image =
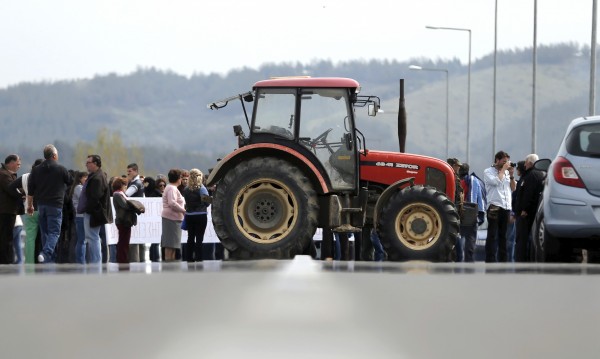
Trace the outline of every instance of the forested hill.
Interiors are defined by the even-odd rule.
[[[213,166],[215,159],[234,149],[236,142],[231,127],[240,123],[247,130],[241,107],[237,102],[217,111],[208,110],[206,105],[210,102],[250,90],[254,82],[274,76],[302,75],[348,77],[358,80],[363,88],[361,93],[381,97],[384,114],[373,119],[359,114],[359,125],[371,149],[397,150],[396,125],[399,79],[404,78],[406,86],[406,103],[409,121],[407,151],[446,158],[446,77],[442,72],[408,70],[412,63],[427,68],[448,69],[449,87],[450,156],[466,160],[467,66],[457,61],[433,61],[426,59],[414,59],[408,62],[386,61],[351,61],[335,64],[326,60],[303,64],[266,64],[258,69],[243,68],[231,71],[225,75],[201,74],[185,77],[172,72],[148,68],[123,76],[113,74],[48,83],[25,83],[0,90],[1,158],[12,152],[21,153],[26,167],[41,154],[41,148],[48,143],[60,143],[61,161],[71,168],[75,168],[72,153],[78,144],[95,142],[101,129],[118,134],[124,145],[140,148],[147,171],[164,173],[171,167],[197,167],[204,170]],[[544,157],[553,155],[567,123],[573,118],[587,114],[589,83],[589,48],[573,44],[561,44],[538,48],[537,91],[537,152]],[[531,152],[531,130],[532,60],[531,49],[518,49],[500,53],[497,58],[497,97],[496,101],[497,149],[505,149],[517,160]],[[493,56],[473,60],[471,76],[471,164],[478,170],[490,163],[492,155],[493,91]]]

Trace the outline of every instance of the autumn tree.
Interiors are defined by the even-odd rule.
[[[76,144],[73,159],[77,169],[84,166],[86,160],[88,155],[96,154],[100,156],[102,160],[102,169],[106,172],[109,177],[116,176],[120,176],[126,173],[127,164],[136,162],[138,164],[140,173],[143,173],[143,153],[137,146],[126,147],[123,142],[119,132],[112,132],[102,128],[97,134],[96,141],[92,144],[80,141]]]

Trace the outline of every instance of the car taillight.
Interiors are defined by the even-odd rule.
[[[563,157],[558,157],[553,164],[553,174],[556,181],[561,184],[568,186],[582,188],[586,188],[583,182],[577,173],[570,161]]]

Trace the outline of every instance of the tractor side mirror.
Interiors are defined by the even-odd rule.
[[[376,116],[376,115],[379,110],[379,105],[375,103],[371,103],[369,104],[368,105],[368,115],[371,116]]]

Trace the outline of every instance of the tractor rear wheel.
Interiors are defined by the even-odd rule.
[[[212,206],[212,218],[215,231],[225,248],[229,250],[231,259],[289,259],[308,250],[316,230],[318,207],[316,193],[307,178],[298,168],[283,160],[269,157],[259,157],[235,165],[218,183]]]
[[[403,189],[392,196],[384,207],[379,217],[377,230],[382,243],[388,254],[389,260],[397,261],[412,260],[426,260],[436,262],[443,262],[450,261],[453,248],[459,235],[459,216],[453,203],[441,192],[429,187],[417,186],[411,186]]]

